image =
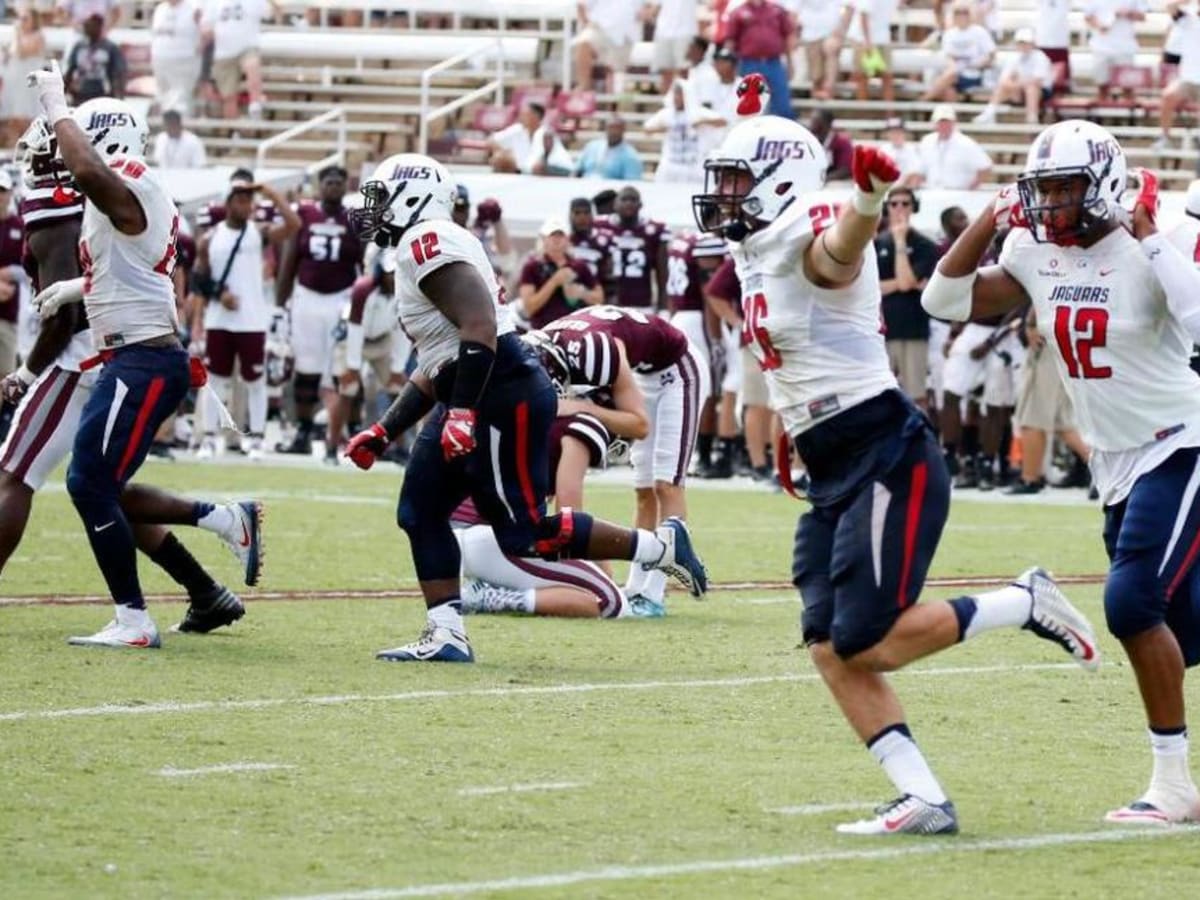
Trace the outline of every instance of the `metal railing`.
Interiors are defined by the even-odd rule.
[[[332,164],[346,166],[347,123],[345,111],[339,108],[335,108],[266,139],[259,144],[255,158],[255,169],[260,169],[265,165],[267,152],[273,148],[285,144],[290,140],[310,131],[322,131],[335,130],[337,138],[336,148],[334,152],[306,166],[307,171],[313,172]],[[337,123],[332,130],[327,123]]]
[[[502,38],[495,38],[456,54],[423,70],[420,77],[420,117],[418,143],[418,152],[425,155],[428,150],[430,124],[435,121],[446,117],[460,109],[491,94],[496,105],[502,104],[504,97],[504,69],[505,61]],[[432,79],[439,73],[492,51],[495,55],[495,76],[482,86],[436,108],[430,108]]]

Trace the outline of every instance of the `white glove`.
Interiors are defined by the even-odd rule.
[[[0,382],[0,405],[6,404],[17,405],[25,394],[31,384],[36,380],[36,377],[24,364],[15,371],[4,377]]]
[[[84,278],[80,277],[57,282],[42,290],[34,297],[32,304],[36,312],[43,317],[51,316],[63,306],[72,303],[80,302],[83,297]]]
[[[65,96],[65,88],[63,79],[57,60],[50,60],[49,67],[30,72],[27,77],[27,84],[36,92],[39,103],[51,128],[60,120],[70,118],[71,114]]]
[[[995,228],[999,231],[1014,228],[1028,228],[1020,193],[1016,184],[1003,187],[996,195],[993,205],[993,220]]]

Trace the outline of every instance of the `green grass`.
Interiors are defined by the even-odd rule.
[[[915,733],[959,807],[965,834],[944,842],[851,840],[831,828],[855,811],[783,816],[778,807],[884,800],[890,786],[841,720],[798,645],[797,605],[789,592],[718,592],[701,604],[677,596],[665,621],[594,622],[479,617],[469,623],[479,661],[474,667],[389,666],[373,661],[373,650],[412,639],[424,615],[412,599],[251,603],[247,617],[229,632],[196,639],[169,635],[157,654],[68,649],[63,638],[101,626],[108,611],[98,606],[0,608],[0,760],[0,897],[268,897],[534,877],[623,867],[613,878],[485,891],[502,897],[869,897],[916,893],[931,897],[1093,897],[1129,892],[1194,893],[1197,835],[1027,848],[979,843],[1050,835],[1107,833],[1099,817],[1143,789],[1149,763],[1132,676],[1111,639],[1099,675],[1049,666],[1067,658],[1028,634],[992,634],[896,676]],[[412,588],[407,543],[394,526],[394,474],[153,466],[145,480],[199,493],[265,494],[270,507],[267,590]],[[1103,572],[1097,512],[1091,508],[959,503],[933,575],[1012,574],[1035,560],[1063,574]],[[691,503],[695,537],[717,582],[785,581],[798,504],[771,494],[696,491]],[[40,495],[25,543],[0,582],[3,596],[97,594],[102,586],[73,511],[61,490]],[[118,704],[192,704],[143,713],[3,719],[2,715]],[[184,538],[221,578],[235,578],[234,562],[210,535],[188,533]],[[244,762],[271,763],[294,768],[167,779],[158,772]],[[588,495],[596,512],[624,520],[632,510],[630,491],[601,486]],[[775,865],[653,874],[638,868],[772,858]],[[566,782],[579,786],[557,791],[459,795],[463,789]],[[1099,585],[1071,591],[1094,622],[1102,620]],[[170,584],[143,565],[147,590],[170,591]],[[155,608],[160,627],[175,621],[180,605]],[[929,675],[937,667],[990,668],[987,672]],[[864,858],[827,859],[846,850]]]

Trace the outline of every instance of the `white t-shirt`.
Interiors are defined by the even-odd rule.
[[[654,39],[676,39],[693,37],[698,33],[697,0],[661,0],[661,5],[654,23]]]
[[[464,262],[473,267],[486,286],[494,304],[497,336],[512,332],[515,328],[511,309],[501,301],[501,289],[482,245],[474,235],[449,220],[437,219],[418,223],[405,232],[403,245],[396,250],[395,288],[400,321],[405,333],[410,336],[418,355],[418,371],[432,379],[444,365],[457,360],[460,340],[458,328],[418,287],[423,279],[446,264]]]
[[[880,323],[880,290],[875,253],[863,253],[863,266],[853,284],[836,290],[817,287],[805,276],[803,257],[818,228],[834,224],[837,210],[825,203],[812,207],[797,202],[767,228],[729,246],[742,288],[742,308],[750,349],[765,373],[772,408],[780,413],[787,433],[795,437],[834,413],[841,412],[898,385],[889,363]]]
[[[906,141],[902,146],[898,147],[888,141],[883,141],[876,145],[894,161],[900,170],[902,178],[907,175],[922,172],[921,161],[918,146],[911,142]]]
[[[1172,35],[1178,35],[1180,54],[1180,61],[1177,75],[1183,82],[1193,85],[1200,85],[1200,17],[1194,11],[1188,11],[1174,21]]]
[[[169,60],[173,61],[197,57],[200,52],[200,28],[197,19],[197,7],[193,0],[183,0],[175,5],[164,0],[154,8],[151,24],[151,61]]]
[[[822,40],[831,35],[839,23],[842,5],[834,0],[792,0],[791,4],[783,4],[798,14],[801,28],[800,40],[804,43]]]
[[[952,27],[946,30],[942,35],[941,48],[944,56],[955,63],[960,76],[976,78],[981,77],[988,57],[995,51],[996,45],[990,33],[983,25],[973,24],[963,28]]]
[[[1067,48],[1070,42],[1069,19],[1071,0],[1039,0],[1037,14],[1035,21],[1035,42],[1038,47],[1047,48]]]
[[[587,16],[589,24],[595,26],[616,44],[632,43],[640,38],[640,24],[638,17],[643,5],[643,0],[587,0]]]
[[[1014,73],[1023,82],[1036,79],[1043,87],[1052,87],[1054,80],[1054,74],[1053,67],[1049,59],[1040,49],[1034,48],[1028,52],[1019,54],[1006,64],[1001,77],[1007,77]]]
[[[173,138],[165,131],[159,133],[154,140],[153,158],[156,165],[165,168],[203,168],[206,164],[206,151],[198,135],[184,129],[178,138]]]
[[[1014,230],[1006,241],[998,263],[1024,287],[1046,332],[1083,437],[1093,449],[1091,465],[1104,506],[1124,499],[1138,477],[1155,468],[1181,447],[1200,445],[1200,378],[1188,367],[1193,343],[1186,329],[1170,314],[1165,293],[1136,239],[1120,227],[1089,248],[1037,243],[1027,229]]]
[[[655,173],[655,182],[687,182],[698,183],[703,180],[703,170],[701,164],[701,137],[696,127],[692,124],[693,118],[687,111],[664,107],[647,119],[642,128],[649,130],[663,129],[660,161]]]
[[[271,311],[265,295],[263,281],[263,241],[259,226],[252,221],[247,223],[240,244],[236,244],[242,228],[235,228],[225,220],[213,228],[209,239],[208,254],[211,278],[217,282],[229,264],[229,271],[223,287],[238,299],[237,309],[228,309],[216,300],[209,301],[205,307],[204,326],[206,330],[223,330],[240,333],[266,332],[270,323]],[[237,251],[230,265],[230,255],[236,245]]]
[[[890,28],[899,4],[899,0],[853,0],[853,2],[845,4],[853,7],[854,12],[847,33],[847,39],[852,43],[863,43],[863,34],[861,24],[861,14],[865,12],[868,16],[872,45],[885,47],[891,44]],[[828,5],[836,9],[838,5],[830,0]]]
[[[79,254],[84,276],[84,303],[96,350],[112,349],[175,333],[178,328],[175,293],[171,275],[174,271],[179,214],[166,189],[143,160],[132,158],[116,158],[109,164],[142,206],[147,225],[139,235],[121,233],[95,204],[87,203],[84,208]]]
[[[1133,22],[1128,19],[1115,17],[1118,11],[1129,10],[1138,10],[1145,12],[1147,8],[1146,0],[1084,0],[1083,9],[1086,16],[1093,16],[1102,24],[1108,26],[1107,32],[1092,31],[1089,41],[1090,48],[1095,52],[1110,56],[1117,56],[1133,54],[1137,51],[1138,45]]]
[[[237,57],[244,51],[257,48],[260,43],[261,21],[268,11],[268,0],[207,0],[203,16],[203,26],[212,28],[214,33],[213,60],[223,60]]]
[[[979,171],[992,168],[993,162],[981,146],[968,136],[957,130],[945,141],[941,141],[936,132],[931,132],[922,138],[918,146],[921,173],[925,178],[924,186],[953,190],[971,189]]]
[[[544,147],[545,128],[541,125],[531,136],[521,123],[517,122],[493,134],[492,138],[499,146],[510,151],[516,161],[519,170],[523,173],[530,173],[536,164],[546,158]],[[546,162],[551,166],[568,170],[573,170],[573,161],[559,138],[555,136],[550,155]]]

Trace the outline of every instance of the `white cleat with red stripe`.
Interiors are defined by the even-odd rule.
[[[68,643],[77,646],[91,646],[140,649],[153,649],[162,646],[157,626],[144,610],[131,610],[124,608],[118,608],[115,618],[97,633],[89,636],[74,636],[68,638]]]
[[[1178,824],[1200,823],[1200,795],[1194,786],[1188,791],[1181,791],[1175,794],[1152,789],[1141,798],[1121,808],[1109,811],[1105,816],[1105,821],[1114,824],[1145,826],[1166,826]]]
[[[1087,618],[1071,603],[1044,568],[1034,567],[1023,573],[1012,584],[1029,591],[1032,601],[1030,618],[1023,627],[1038,636],[1057,644],[1065,650],[1086,670],[1095,671],[1100,666],[1100,654],[1094,630]]]

